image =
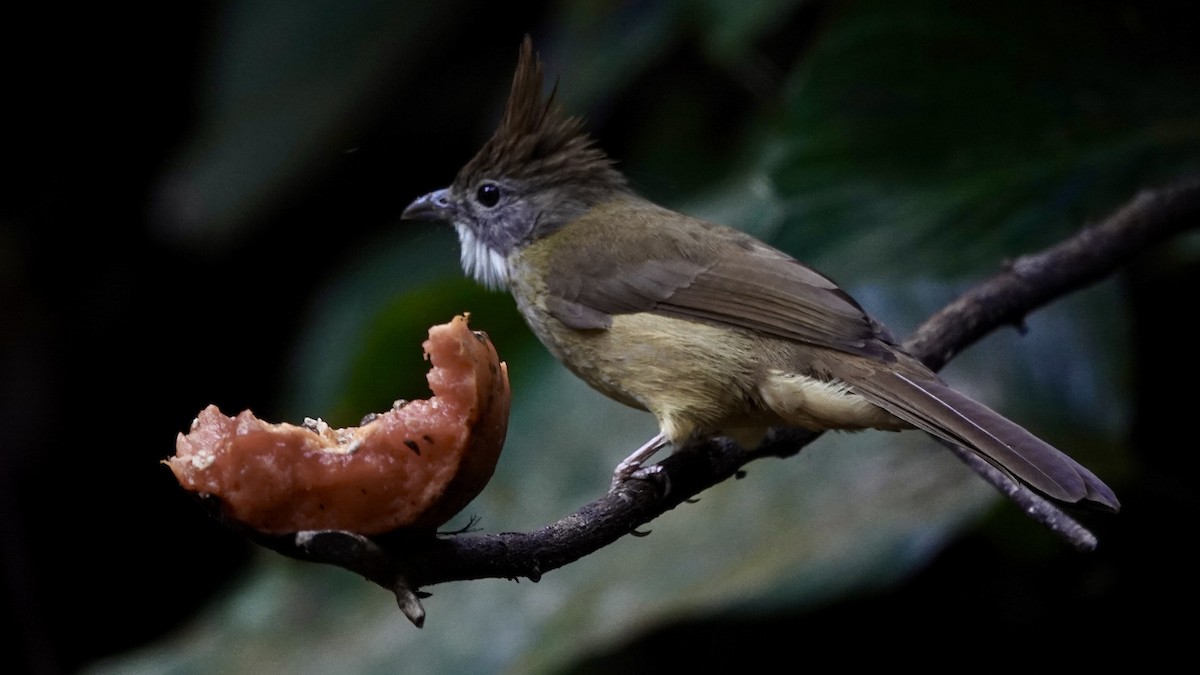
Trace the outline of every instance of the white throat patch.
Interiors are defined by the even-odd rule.
[[[460,258],[464,272],[489,289],[506,289],[509,273],[506,257],[485,244],[468,228],[462,225],[454,224],[460,240]]]

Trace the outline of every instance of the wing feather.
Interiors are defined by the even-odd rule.
[[[581,316],[589,317],[588,326],[597,326],[596,316],[648,312],[709,322],[890,361],[894,338],[834,282],[782,252],[738,232],[662,210],[677,232],[669,239],[648,228],[603,228],[606,235],[619,241],[574,242],[573,250],[585,251],[594,246],[632,252],[630,256],[557,255],[548,279],[549,294],[553,297],[551,312],[568,325],[576,326]],[[587,236],[586,223],[573,225],[573,236]],[[713,245],[714,238],[724,245]]]

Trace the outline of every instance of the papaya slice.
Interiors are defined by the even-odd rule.
[[[402,530],[436,530],[475,498],[492,477],[506,436],[511,396],[507,370],[487,335],[468,328],[468,315],[459,315],[447,323],[431,327],[423,348],[432,365],[427,378],[433,397],[424,400],[398,401],[390,410],[367,417],[359,427],[333,428],[319,419],[309,419],[300,425],[264,422],[248,410],[229,417],[212,404],[199,413],[188,432],[178,434],[174,456],[164,460],[184,489],[218,499],[224,516],[261,532],[276,535],[306,530],[335,529],[370,535]]]

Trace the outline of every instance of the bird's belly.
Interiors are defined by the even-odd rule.
[[[706,324],[645,313],[614,315],[610,329],[582,331],[571,329],[552,319],[532,326],[546,345],[568,368],[594,388],[617,401],[649,411],[657,417],[663,432],[670,440],[679,441],[698,430],[711,432],[750,421],[754,404],[749,400],[757,366],[754,357],[753,338],[745,334]]]

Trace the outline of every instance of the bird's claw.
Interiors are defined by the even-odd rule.
[[[622,461],[615,468],[609,492],[611,494],[617,491],[620,486],[632,478],[647,480],[662,472],[662,468],[656,465],[643,468],[643,463],[647,460],[667,443],[662,433],[659,433]]]
[[[630,463],[622,462],[615,470],[609,492],[610,494],[617,491],[623,484],[631,480],[642,480],[656,483],[662,486],[664,495],[670,492],[670,482],[668,474],[661,465],[656,464],[648,466],[643,466],[639,463]]]

